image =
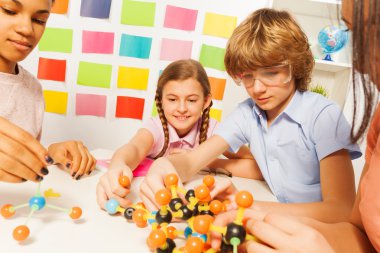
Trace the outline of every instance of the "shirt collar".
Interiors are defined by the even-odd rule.
[[[200,123],[201,123],[201,117],[195,125],[194,123],[194,125],[188,134],[182,138],[179,137],[176,131],[173,126],[171,126],[168,122],[169,138],[169,144],[172,144],[177,142],[184,141],[188,144],[193,147],[195,144],[198,138],[197,138],[199,135],[199,131],[198,131]]]

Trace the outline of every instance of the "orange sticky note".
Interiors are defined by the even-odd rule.
[[[55,0],[55,1],[52,8],[51,12],[53,13],[60,14],[65,14],[67,13],[69,0]]]
[[[141,120],[143,116],[144,106],[145,100],[141,98],[122,96],[117,96],[116,113],[115,117],[120,118],[126,118],[139,119]]]
[[[37,78],[40,79],[58,81],[64,82],[65,81],[66,73],[66,60],[49,59],[40,57],[39,60],[38,71]]]
[[[218,100],[223,100],[226,83],[226,79],[217,78],[213,77],[209,77],[209,82],[210,82],[212,98]]]

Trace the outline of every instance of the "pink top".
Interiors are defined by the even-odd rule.
[[[14,124],[22,128],[38,139],[40,138],[44,111],[44,100],[41,85],[37,79],[18,64],[18,74],[16,75],[0,72],[0,116],[8,120]]]
[[[168,123],[169,135],[169,144],[164,156],[168,155],[172,149],[193,149],[199,145],[199,137],[200,131],[201,117],[185,137],[180,138],[174,128]],[[149,130],[152,134],[154,139],[154,143],[152,148],[147,157],[153,158],[157,156],[161,151],[163,147],[165,138],[163,129],[162,124],[159,117],[157,116],[149,119],[144,122],[142,128]],[[218,123],[215,119],[210,118],[209,122],[209,126],[207,134],[207,138],[213,135],[213,131],[214,132]]]
[[[377,252],[380,252],[380,185],[380,137],[379,139],[380,131],[380,106],[378,106],[370,126],[367,137],[366,159],[366,163],[368,166],[368,172],[363,176],[361,184],[361,200],[359,207],[363,224],[367,234],[370,240]]]

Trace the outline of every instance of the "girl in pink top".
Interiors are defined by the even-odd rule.
[[[109,171],[101,177],[97,187],[97,194],[98,204],[103,208],[109,198],[116,198],[123,207],[131,203],[125,198],[129,191],[118,184],[118,178],[122,175],[127,175],[131,181],[133,177],[132,172],[145,157],[154,159],[171,154],[181,153],[194,148],[211,136],[217,124],[215,120],[210,118],[209,113],[212,105],[211,88],[206,72],[199,62],[190,59],[176,61],[168,65],[162,73],[158,81],[155,99],[158,116],[147,120],[130,141],[116,151],[111,161]],[[247,147],[243,147],[237,154],[225,154],[230,160],[219,159],[208,166],[211,168],[222,167],[239,175],[239,167],[256,168],[254,160]],[[256,175],[260,173],[258,169],[253,169],[244,176]],[[235,158],[247,158],[245,159],[233,159]]]
[[[20,66],[18,62],[26,58],[38,43],[44,31],[54,0],[37,0],[33,1],[27,0],[0,0],[0,7],[0,137],[0,181],[16,183],[28,180],[35,181],[41,181],[49,172],[46,165],[55,163],[70,169],[70,174],[78,180],[82,175],[90,173],[95,168],[95,160],[80,141],[69,141],[53,144],[46,150],[39,142],[41,132],[44,109],[44,103],[41,85],[36,78]]]
[[[352,33],[354,79],[353,77],[354,91],[354,112],[351,138],[353,142],[360,140],[364,135],[369,125],[365,158],[366,163],[363,169],[356,199],[351,215],[346,222],[327,224],[309,219],[296,220],[277,215],[255,212],[246,212],[246,216],[251,219],[247,224],[248,230],[259,239],[260,243],[252,241],[246,244],[247,253],[262,252],[273,252],[334,253],[347,252],[354,253],[361,252],[365,253],[380,252],[380,107],[379,103],[380,75],[380,0],[342,0],[342,18]],[[218,217],[214,224],[219,226],[227,223],[233,219],[235,213],[227,213]],[[213,245],[216,249],[220,243],[220,237],[216,235],[213,239]],[[361,117],[357,116],[359,104],[364,108],[358,112],[364,112]]]

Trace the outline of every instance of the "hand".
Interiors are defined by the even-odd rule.
[[[29,180],[37,182],[42,180],[44,175],[48,175],[47,164],[54,162],[51,158],[47,156],[47,151],[32,135],[0,116],[0,181],[17,183]]]
[[[48,151],[49,155],[53,158],[56,163],[69,169],[70,169],[70,175],[75,179],[79,180],[82,176],[86,174],[90,174],[95,168],[96,162],[95,158],[89,153],[88,149],[84,146],[82,142],[78,141],[66,141],[64,142],[56,143],[49,146]]]
[[[228,210],[238,209],[235,201],[235,196],[238,192],[237,188],[235,186],[232,181],[228,178],[219,177],[215,177],[215,182],[213,187],[210,192],[211,199],[217,199],[221,201],[228,200],[230,201],[230,203],[227,207],[227,211]]]
[[[102,176],[101,176],[96,188],[97,196],[97,201],[99,206],[104,210],[107,201],[112,198],[117,200],[122,207],[126,208],[131,204],[131,200],[125,199],[130,190],[123,187],[119,184],[119,176],[127,176],[130,180],[132,182],[133,175],[131,169],[127,166],[124,167],[115,167],[111,168]]]
[[[168,159],[162,157],[154,161],[140,186],[140,198],[144,203],[147,209],[151,211],[159,209],[159,205],[155,202],[155,193],[160,190],[165,188],[164,181],[166,175],[173,173],[179,175],[175,169]],[[178,187],[184,188],[181,181],[178,175]]]

